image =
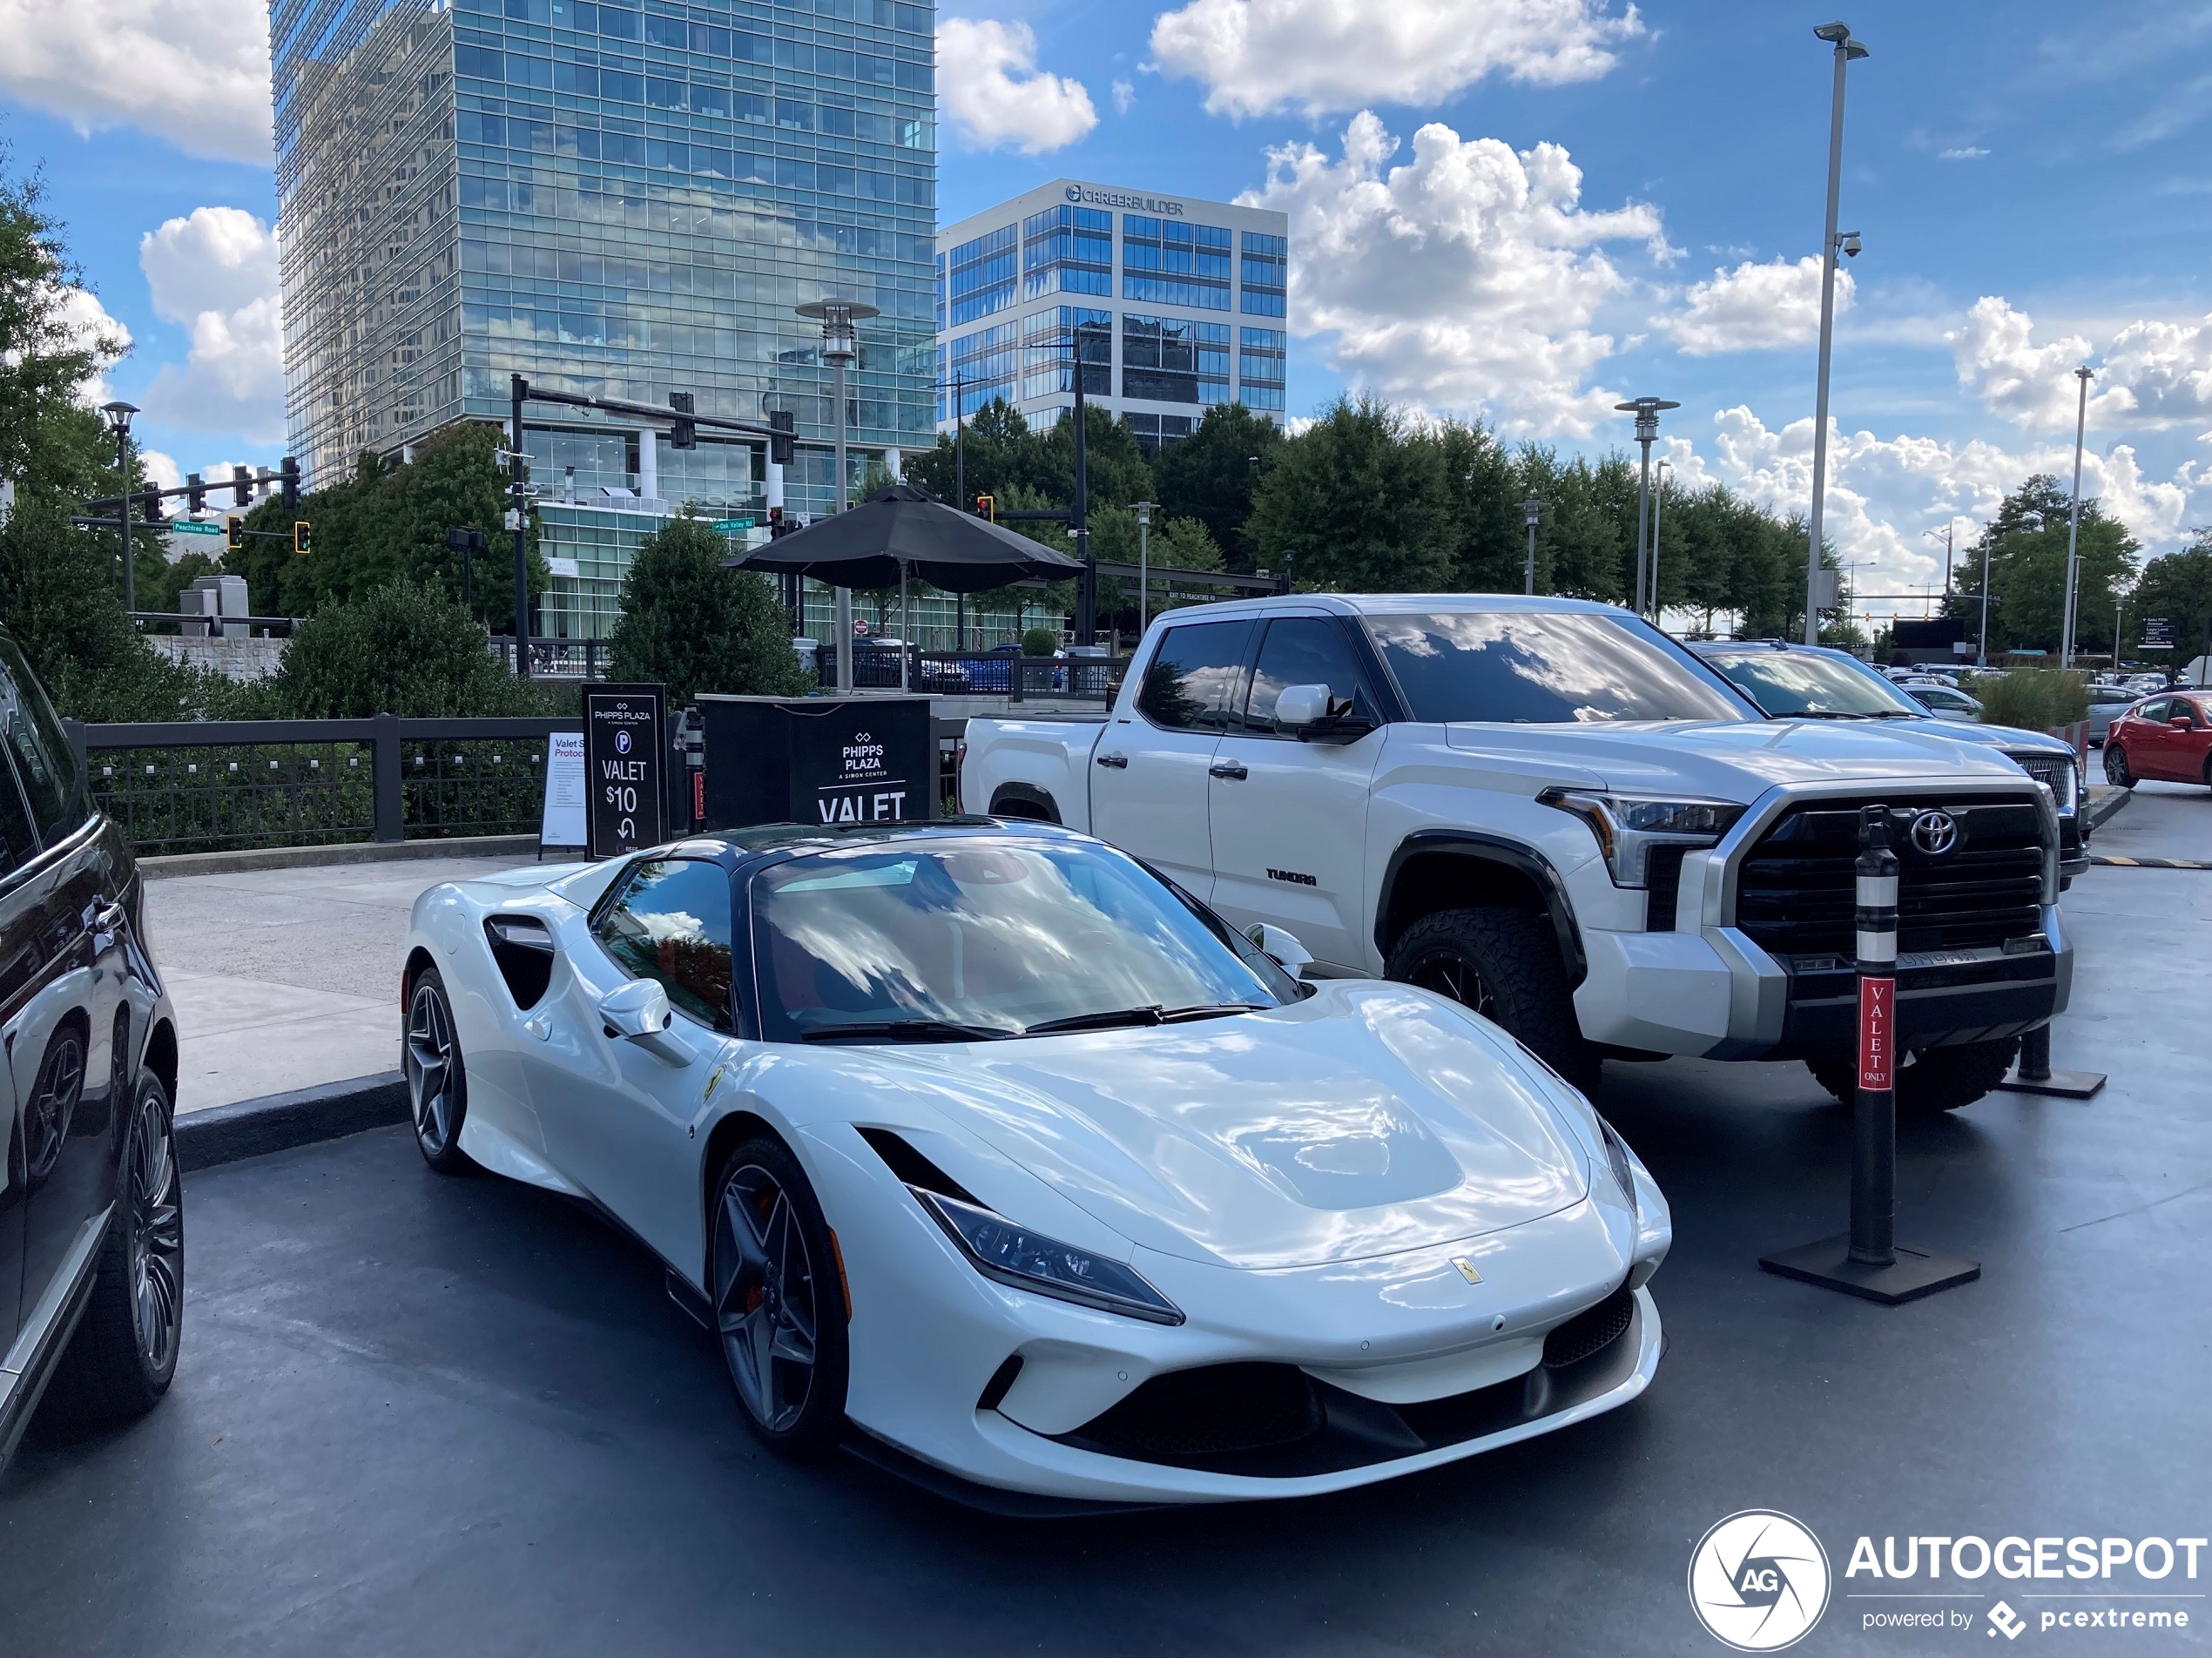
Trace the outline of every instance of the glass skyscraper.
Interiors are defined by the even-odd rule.
[[[1190,435],[1209,406],[1237,401],[1279,421],[1286,412],[1288,217],[1281,212],[1120,190],[1062,179],[967,219],[939,233],[936,265],[939,353],[937,419],[941,430],[987,403],[1003,397],[1034,423],[1055,421],[1071,405],[1079,359],[1085,395],[1124,421],[1148,454]]]
[[[819,327],[792,314],[797,304],[832,295],[873,304],[846,410],[856,475],[872,453],[933,441],[934,185],[934,8],[891,0],[593,3],[593,0],[277,0],[272,17],[289,428],[311,487],[343,475],[363,451],[386,456],[454,419],[506,420],[512,372],[549,388],[664,404],[671,392],[691,391],[698,413],[755,421],[777,409],[795,413],[801,448],[786,484],[793,510],[825,509],[832,499],[830,369],[818,361]],[[758,497],[757,448],[702,433],[698,449],[679,453],[622,427],[539,405],[529,416],[566,429],[528,434],[533,482],[545,502],[543,546],[557,573],[540,630],[583,637],[604,631],[628,550],[672,503],[742,514]]]

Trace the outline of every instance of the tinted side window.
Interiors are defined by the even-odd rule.
[[[42,835],[49,843],[77,827],[85,815],[74,755],[17,647],[10,641],[0,640],[0,739],[4,741]]]
[[[26,862],[37,847],[37,842],[9,765],[0,758],[0,876],[3,876]]]
[[[1195,624],[1168,629],[1145,674],[1137,700],[1138,708],[1152,724],[1170,729],[1221,729],[1230,724],[1241,701],[1244,663],[1252,625],[1248,620]]]
[[[642,865],[597,927],[597,935],[612,959],[634,978],[656,980],[664,986],[672,1008],[721,1032],[732,1029],[732,962],[731,881],[718,864],[679,859]]]
[[[1296,684],[1326,684],[1333,703],[1356,703],[1370,711],[1372,705],[1359,663],[1339,623],[1329,618],[1291,617],[1271,621],[1260,649],[1246,705],[1244,726],[1250,731],[1272,733],[1277,730],[1273,716],[1276,702],[1284,690]]]

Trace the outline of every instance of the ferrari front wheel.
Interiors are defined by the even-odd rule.
[[[459,1144],[467,1102],[466,1072],[450,1002],[438,970],[427,967],[414,981],[409,991],[403,1035],[403,1070],[417,1146],[428,1164],[442,1173],[460,1173],[474,1165]]]
[[[725,1164],[717,1187],[711,1226],[710,1284],[718,1340],[741,1406],[752,1430],[777,1453],[802,1459],[826,1455],[842,1437],[848,1373],[847,1303],[841,1264],[822,1210],[795,1157],[780,1142],[762,1137],[738,1147]]]

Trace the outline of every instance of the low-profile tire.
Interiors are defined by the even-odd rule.
[[[415,1140],[425,1162],[440,1173],[460,1174],[475,1167],[459,1145],[467,1108],[466,1070],[448,995],[437,969],[427,967],[410,984],[403,1026],[402,1063]]]
[[[171,1386],[180,1348],[183,1317],[183,1213],[170,1102],[159,1078],[145,1068],[132,1093],[117,1174],[116,1209],[102,1245],[91,1299],[39,1407],[39,1432],[65,1439],[145,1414]]]
[[[1925,1049],[1911,1054],[1895,1077],[1898,1115],[1932,1116],[1978,1102],[2002,1082],[2017,1059],[2020,1040],[2013,1039]],[[1855,1098],[1857,1068],[1849,1057],[1805,1061],[1817,1081],[1842,1104],[1851,1105]]]
[[[715,1186],[710,1218],[709,1285],[718,1341],[747,1425],[776,1453],[798,1460],[818,1459],[833,1451],[843,1435],[849,1372],[848,1309],[841,1261],[820,1205],[796,1158],[779,1142],[764,1136],[739,1145],[726,1161]]]
[[[2107,740],[2102,751],[2102,765],[2107,784],[2124,789],[2132,790],[2138,780],[2133,776],[2124,748]]]
[[[1602,1058],[1580,1031],[1558,943],[1548,917],[1498,907],[1437,911],[1406,927],[1390,953],[1386,976],[1448,995],[1504,1028],[1577,1088],[1593,1092],[1600,1080]]]

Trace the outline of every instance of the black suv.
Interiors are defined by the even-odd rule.
[[[17,644],[0,630],[0,1434],[1,1467],[44,1395],[46,1422],[69,1431],[143,1413],[160,1399],[174,1372],[181,1332],[183,1249],[181,1194],[172,1126],[179,1055],[172,1010],[143,941],[141,878],[118,828],[91,803],[81,766]]]

